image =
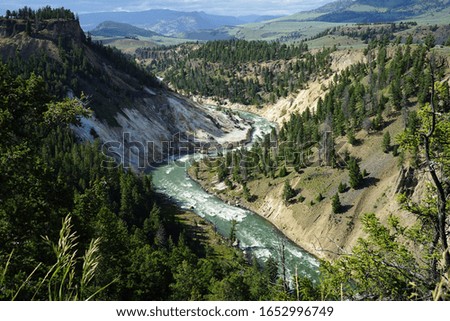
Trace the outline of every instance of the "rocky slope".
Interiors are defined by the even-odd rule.
[[[335,142],[337,155],[342,155],[346,152],[362,160],[359,166],[368,173],[361,188],[355,189],[347,188],[345,192],[339,194],[343,209],[341,213],[334,214],[332,210],[331,199],[337,192],[340,182],[349,183],[348,170],[337,170],[330,167],[309,167],[298,173],[293,169],[288,169],[288,177],[274,179],[261,177],[247,184],[254,201],[246,201],[243,196],[242,187],[238,186],[233,190],[227,190],[223,183],[219,183],[216,175],[202,164],[198,173],[198,181],[207,190],[228,202],[248,208],[267,219],[292,240],[311,253],[323,259],[331,259],[343,252],[349,252],[359,238],[365,235],[360,221],[364,213],[375,213],[384,223],[392,213],[399,217],[404,224],[408,225],[414,223],[416,219],[411,213],[401,209],[397,201],[397,193],[406,192],[414,202],[423,199],[430,178],[426,172],[415,172],[407,166],[403,167],[399,165],[399,157],[395,157],[390,153],[384,153],[382,149],[383,133],[388,131],[393,138],[405,128],[400,113],[389,113],[386,120],[387,125],[381,133],[371,133],[361,130],[356,135],[359,144],[352,145],[347,142],[347,138],[341,137]],[[318,98],[325,94],[331,78],[311,81],[306,89],[276,103],[260,109],[252,108],[253,111],[281,124],[294,112],[301,112],[308,108],[312,110],[316,108]],[[365,60],[362,51],[344,51],[333,53],[333,71],[338,72],[353,64]],[[298,193],[291,205],[283,201],[283,189],[286,178]],[[246,108],[242,106],[228,104],[234,108]],[[191,176],[196,177],[192,171]]]
[[[228,100],[222,100],[222,106],[231,109],[249,111],[264,117],[269,120],[276,123],[281,126],[286,121],[288,121],[293,113],[301,113],[308,108],[314,110],[320,97],[323,98],[329,85],[333,80],[335,73],[338,73],[353,64],[359,62],[365,62],[365,58],[362,50],[341,50],[331,53],[331,68],[332,72],[330,76],[324,77],[317,76],[314,80],[309,81],[305,89],[300,90],[296,93],[292,94],[285,98],[281,98],[274,104],[266,104],[258,108],[253,105],[244,105],[236,103],[232,103]],[[199,102],[214,105],[218,103],[214,100],[203,97],[198,97],[194,96],[192,99]]]
[[[408,225],[416,219],[410,214],[402,210],[396,200],[396,193],[409,189],[414,200],[420,199],[425,188],[425,179],[411,181],[408,169],[400,170],[398,166],[398,159],[389,154],[383,153],[381,146],[382,135],[369,135],[362,130],[356,137],[363,143],[357,147],[341,142],[338,154],[347,150],[357,157],[364,158],[360,165],[369,173],[362,188],[355,190],[349,188],[340,196],[344,211],[339,214],[333,214],[331,204],[331,198],[337,191],[340,182],[348,182],[348,170],[336,170],[326,167],[316,167],[306,168],[300,175],[292,169],[286,178],[258,179],[247,184],[251,194],[255,196],[253,201],[246,201],[242,196],[242,190],[238,188],[229,192],[206,167],[201,165],[197,180],[205,189],[232,204],[238,204],[253,211],[262,216],[272,223],[290,239],[309,252],[322,259],[333,259],[342,251],[349,252],[356,243],[358,238],[364,236],[360,219],[363,213],[375,212],[385,223],[390,214],[396,214]],[[292,204],[285,203],[282,196],[285,179],[300,193]],[[402,129],[401,119],[391,118],[392,124],[386,128],[392,133],[398,133]],[[323,196],[323,200],[317,201],[319,193]],[[192,171],[191,177],[196,178]]]
[[[21,20],[3,19],[0,23],[0,50],[3,62],[14,61],[18,64],[27,64],[27,68],[39,75],[58,79],[58,75],[50,75],[61,71],[68,75],[60,78],[61,86],[66,88],[66,95],[76,96],[83,92],[88,98],[88,105],[94,112],[93,118],[81,119],[81,126],[74,128],[75,132],[84,139],[100,138],[102,142],[110,142],[116,148],[110,150],[115,158],[135,168],[143,168],[152,163],[160,160],[163,155],[173,154],[220,143],[241,141],[246,139],[251,126],[233,114],[226,115],[211,108],[200,105],[174,93],[166,88],[150,75],[134,69],[123,58],[119,58],[110,50],[91,43],[85,36],[77,21],[47,20],[31,26],[31,31],[26,32],[26,22]],[[77,65],[73,52],[78,52],[77,60],[82,61],[83,67]],[[41,61],[45,68],[39,68]],[[40,61],[33,65],[32,61]]]

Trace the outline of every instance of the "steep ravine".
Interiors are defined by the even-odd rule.
[[[93,117],[81,119],[81,126],[73,126],[74,130],[81,138],[91,140],[98,138],[107,145],[103,149],[125,166],[138,170],[143,170],[149,165],[160,161],[164,156],[190,152],[196,149],[206,149],[217,144],[234,144],[246,140],[251,129],[251,125],[236,114],[220,112],[211,107],[198,104],[168,89],[154,77],[135,66],[129,60],[113,50],[94,43],[87,38],[76,20],[49,19],[38,24],[32,23],[30,32],[26,32],[26,20],[0,19],[0,50],[3,62],[14,61],[19,74],[32,72],[43,77],[46,82],[55,84],[52,89],[55,96],[87,96],[87,106],[93,110]]]
[[[357,139],[362,143],[357,146],[349,145],[345,137],[335,143],[340,147],[337,153],[349,152],[362,160],[360,166],[368,172],[365,187],[356,190],[350,189],[340,195],[345,210],[339,214],[332,214],[331,198],[336,193],[340,182],[348,182],[348,171],[322,167],[306,168],[301,175],[291,169],[288,177],[272,179],[261,177],[247,184],[251,194],[256,196],[254,202],[247,202],[242,196],[242,191],[240,186],[228,191],[223,183],[218,182],[217,177],[205,168],[201,168],[197,181],[207,191],[232,204],[238,203],[267,219],[294,242],[319,258],[331,259],[343,251],[348,252],[364,234],[361,224],[361,216],[365,213],[373,212],[385,222],[391,213],[398,216],[407,224],[414,222],[415,218],[405,211],[401,210],[396,200],[396,194],[401,186],[401,171],[398,165],[398,158],[382,151],[382,134],[370,134],[361,130],[357,135]],[[308,108],[315,110],[318,98],[324,96],[328,86],[333,80],[333,76],[325,79],[317,79],[309,83],[307,88],[273,105],[268,105],[261,109],[230,104],[226,106],[231,108],[249,110],[281,125],[295,112],[301,112]],[[345,50],[333,53],[332,71],[338,72],[353,64],[365,60],[362,51],[351,51]],[[302,202],[298,199],[292,204],[286,204],[282,199],[284,180],[288,178],[292,186],[301,192],[298,194],[306,199]],[[393,138],[403,129],[401,119],[396,115],[387,120],[389,126],[384,130],[390,132]],[[321,193],[325,199],[318,202],[316,197]],[[416,188],[415,193],[419,196],[421,188]],[[213,102],[204,98],[200,101]]]
[[[242,196],[242,188],[238,185],[232,190],[228,190],[209,169],[202,164],[197,178],[192,169],[189,175],[198,182],[206,191],[220,198],[226,203],[246,208],[258,214],[266,219],[291,240],[310,253],[318,257],[326,260],[335,258],[339,252],[350,252],[359,237],[365,237],[361,224],[361,216],[365,213],[374,212],[384,223],[391,214],[398,215],[405,224],[412,223],[415,219],[412,214],[400,209],[396,199],[396,194],[405,184],[397,164],[397,159],[390,154],[382,153],[381,146],[382,135],[369,136],[362,132],[356,136],[365,141],[363,145],[353,148],[347,145],[342,148],[350,148],[353,155],[364,156],[360,166],[370,173],[365,179],[367,183],[365,187],[356,190],[350,189],[339,195],[344,209],[343,213],[333,214],[331,206],[331,198],[337,191],[339,183],[348,181],[348,171],[322,167],[306,168],[303,173],[299,174],[292,170],[287,177],[271,179],[262,177],[247,183],[250,193],[255,196],[255,200],[250,202],[245,200]],[[304,200],[300,201],[298,196],[293,204],[286,204],[282,198],[283,188],[285,179],[289,179],[292,186],[299,191]],[[424,189],[425,179],[414,190],[413,200],[419,199]],[[400,120],[396,120],[388,128],[393,131],[400,125]],[[319,202],[315,199],[320,192],[325,198]]]
[[[182,97],[167,91],[164,96],[157,98],[163,102],[157,105],[154,99],[149,98],[137,102],[132,108],[124,108],[114,116],[118,126],[114,126],[95,117],[87,119],[82,119],[81,126],[74,127],[75,132],[84,139],[92,139],[96,136],[105,143],[105,147],[116,160],[137,170],[143,170],[153,163],[160,163],[165,157],[181,155],[195,150],[199,151],[213,147],[217,144],[235,144],[246,140],[251,130],[251,124],[234,114],[225,114],[210,107],[198,105]]]
[[[224,202],[203,190],[196,182],[185,174],[194,160],[199,160],[202,156],[198,153],[184,156],[170,161],[166,164],[152,170],[152,178],[155,189],[168,197],[179,206],[192,211],[214,224],[215,230],[224,236],[229,238],[233,220],[237,222],[235,246],[239,246],[245,253],[254,257],[263,263],[271,256],[279,262],[282,260],[281,253],[283,254],[289,276],[296,272],[313,279],[317,279],[319,262],[314,257],[292,242],[286,239],[282,232],[267,220],[252,212],[228,202]],[[260,117],[247,113],[241,113],[241,117],[245,119],[251,118],[254,127],[249,141],[254,141],[263,134],[271,132],[273,124]]]
[[[268,103],[259,108],[252,105],[247,106],[237,103],[232,103],[227,100],[223,100],[223,107],[238,110],[248,111],[256,114],[276,123],[281,126],[283,122],[288,121],[293,113],[301,113],[307,109],[314,110],[320,97],[324,97],[327,91],[328,87],[333,81],[335,74],[344,70],[353,64],[360,62],[365,62],[365,58],[362,50],[353,50],[341,50],[331,53],[332,62],[330,67],[332,72],[330,76],[325,77],[319,76],[308,82],[304,89],[292,94],[285,98],[280,98],[276,103],[272,104]],[[202,103],[214,105],[217,103],[215,100],[207,97],[201,97],[193,96],[192,100]]]

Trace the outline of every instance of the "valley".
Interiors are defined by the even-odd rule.
[[[57,299],[54,289],[63,275],[50,273],[64,266],[75,276],[70,282],[61,281],[60,299],[83,299],[95,294],[99,300],[448,300],[450,261],[448,219],[449,198],[450,28],[446,19],[450,2],[339,0],[314,10],[282,17],[271,15],[233,17],[163,10],[94,13],[79,16],[64,8],[19,9],[0,18],[1,83],[0,130],[4,139],[0,145],[0,260],[2,299]],[[92,270],[87,272],[77,263],[87,259],[76,254],[94,251]],[[65,242],[72,245],[66,250],[55,245]],[[87,285],[83,283],[85,273],[92,275]]]
[[[420,84],[431,76],[421,74],[420,60],[426,56],[425,51],[430,50],[444,61],[439,82],[444,88],[449,88],[448,61],[449,48],[435,43],[445,44],[448,37],[448,26],[425,27],[412,24],[361,25],[330,30],[310,41],[302,42],[296,48],[305,48],[311,43],[325,43],[335,37],[348,37],[360,43],[356,47],[334,43],[332,50],[323,54],[324,64],[316,63],[310,76],[305,74],[298,78],[290,72],[295,69],[307,70],[312,61],[318,61],[322,49],[312,49],[310,53],[319,54],[312,59],[307,54],[297,53],[294,59],[281,52],[275,53],[268,58],[240,54],[240,40],[224,41],[218,44],[186,45],[158,50],[147,49],[137,52],[137,59],[167,81],[172,88],[201,102],[216,105],[220,108],[251,111],[278,123],[278,131],[265,137],[252,149],[238,151],[196,163],[190,169],[190,174],[204,189],[225,201],[252,210],[268,220],[292,240],[311,253],[327,261],[349,262],[344,258],[355,249],[360,248],[362,240],[371,237],[367,226],[369,217],[376,217],[378,227],[391,224],[393,217],[402,228],[414,230],[422,224],[411,204],[420,204],[427,193],[431,178],[418,165],[421,161],[417,150],[409,154],[402,141],[409,130],[410,118],[419,113],[429,94]],[[353,160],[361,174],[359,183],[353,186],[350,165]],[[258,41],[250,44],[260,47],[258,53],[270,52],[270,45],[265,48]],[[270,90],[266,72],[272,72],[276,77]],[[234,53],[235,61],[227,61],[229,52]],[[405,194],[409,205],[400,200]],[[408,91],[408,86],[413,86],[416,91]],[[385,256],[393,255],[386,249]],[[284,50],[289,51],[289,46],[283,45]],[[405,68],[401,73],[395,68]],[[200,84],[194,79],[204,79]],[[204,75],[202,66],[206,66]]]

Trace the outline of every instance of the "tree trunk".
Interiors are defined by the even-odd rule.
[[[430,103],[432,120],[431,126],[427,134],[423,135],[425,154],[427,166],[437,191],[438,200],[437,217],[437,226],[436,237],[441,240],[442,249],[444,252],[444,272],[449,271],[450,265],[450,254],[448,250],[448,242],[446,232],[446,213],[447,209],[446,202],[447,196],[443,185],[436,172],[435,165],[431,158],[431,149],[430,142],[431,138],[434,134],[436,126],[436,113],[434,101],[435,91],[434,85],[435,81],[435,73],[436,65],[434,56],[430,56],[431,89]]]

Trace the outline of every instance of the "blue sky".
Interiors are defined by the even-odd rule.
[[[0,13],[3,14],[8,9],[16,9],[26,5],[33,8],[38,8],[47,5],[54,7],[59,7],[63,6],[70,9],[75,12],[82,13],[108,11],[139,11],[151,9],[169,9],[181,11],[203,11],[214,14],[239,16],[240,15],[257,14],[262,15],[267,14],[286,15],[317,8],[335,0],[217,0],[133,0],[129,1],[119,0],[93,0],[63,1],[21,0],[2,0],[0,3]]]

